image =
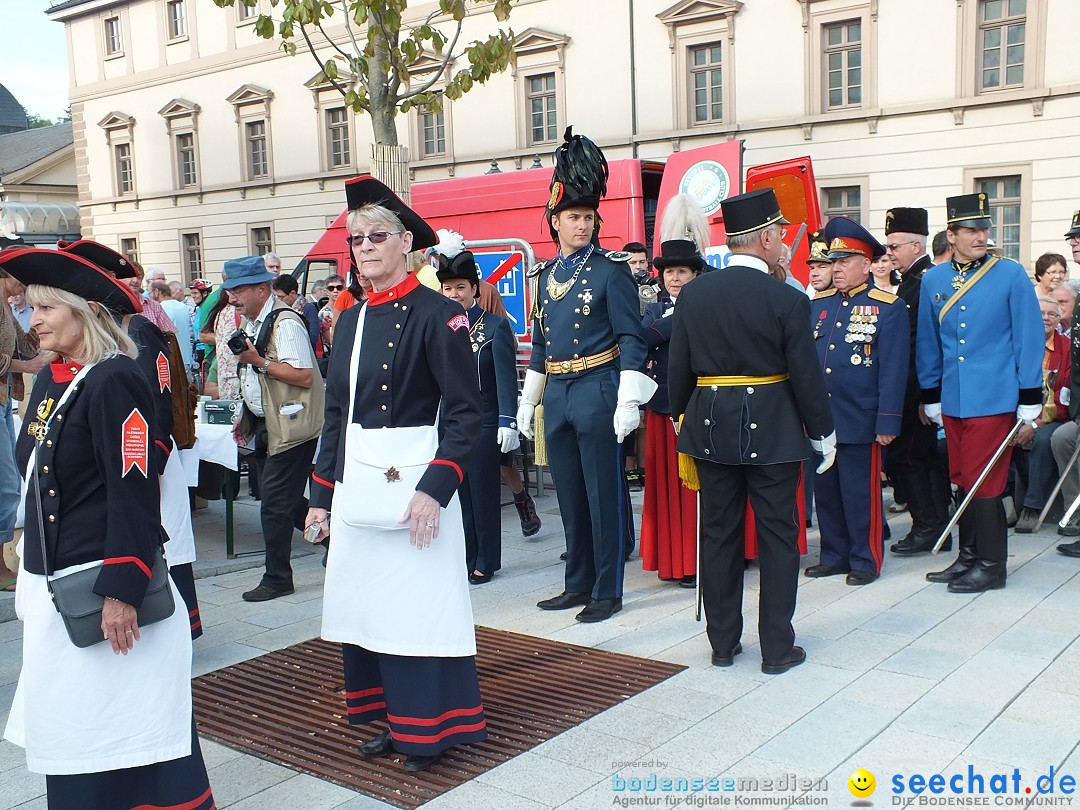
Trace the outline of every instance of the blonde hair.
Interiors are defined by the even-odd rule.
[[[26,294],[26,301],[35,308],[47,303],[59,304],[68,307],[81,328],[82,339],[77,356],[69,356],[64,359],[86,364],[96,363],[122,355],[134,359],[137,355],[137,346],[116,322],[108,308],[101,304],[91,307],[89,301],[66,290],[42,285],[29,285]]]

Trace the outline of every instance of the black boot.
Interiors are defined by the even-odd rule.
[[[978,558],[972,568],[962,576],[948,583],[948,591],[955,593],[976,593],[1006,587],[1007,526],[1004,506],[1000,498],[975,499],[968,509],[973,512],[976,523],[976,549]]]
[[[942,571],[926,573],[926,579],[931,582],[942,583],[949,583],[959,578],[968,572],[974,565],[977,559],[975,548],[976,519],[972,511],[974,504],[959,518],[959,555],[952,565]]]
[[[906,494],[909,512],[912,518],[912,528],[908,535],[890,547],[892,553],[903,556],[907,556],[930,552],[948,521],[947,507],[944,513],[946,519],[940,520],[939,511],[935,505],[930,481],[928,475],[904,475],[901,479],[901,485]],[[942,550],[951,550],[952,544],[950,536],[942,546]]]
[[[528,537],[537,534],[541,527],[541,521],[536,511],[535,502],[524,488],[520,493],[514,494],[514,504],[519,515],[523,536]]]

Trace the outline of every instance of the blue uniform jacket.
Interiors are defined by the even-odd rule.
[[[647,404],[647,408],[655,413],[670,414],[670,407],[668,389],[668,365],[669,347],[674,321],[674,303],[670,300],[661,300],[648,305],[642,319],[642,331],[649,350],[649,359],[648,374],[657,383],[658,388]]]
[[[948,311],[939,325],[939,313],[955,292],[952,283],[959,271],[952,262],[931,267],[922,278],[917,339],[917,370],[924,403],[941,402],[943,414],[964,419],[1012,412],[1021,404],[1041,403],[1042,363],[1045,341],[1040,309],[1034,289],[1022,265],[1003,257]],[[967,277],[978,270],[981,261],[966,272]]]
[[[484,427],[501,427],[516,428],[517,384],[516,357],[516,339],[506,318],[485,311],[475,304],[467,313],[470,321],[470,339],[476,360],[480,388]]]
[[[597,354],[618,345],[622,353],[615,362],[620,370],[644,372],[647,348],[641,333],[640,309],[637,287],[625,261],[629,254],[612,254],[618,258],[610,258],[607,252],[589,245],[564,259],[549,260],[537,268],[534,308],[539,314],[533,318],[530,369],[542,373],[546,370],[545,361],[565,361]],[[553,273],[556,281],[567,282],[577,273],[577,280],[562,299],[554,299],[548,292],[548,276]],[[566,380],[587,374],[587,370],[579,373],[560,374],[559,379]]]
[[[838,440],[840,444],[866,444],[874,442],[877,435],[899,435],[910,353],[910,323],[906,304],[893,294],[863,284],[843,294],[834,288],[819,293],[812,301],[810,319],[819,360],[823,369]]]

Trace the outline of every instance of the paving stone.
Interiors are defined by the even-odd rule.
[[[247,644],[264,652],[277,650],[319,637],[321,630],[322,620],[320,615],[305,619],[251,636],[245,640]]]
[[[1077,742],[1076,725],[1067,730],[1049,725],[1039,718],[1038,722],[1026,722],[1006,717],[997,717],[968,747],[965,752],[977,757],[1012,763],[1025,771],[1043,769],[1048,770],[1050,765],[1063,762]]]
[[[265,650],[246,644],[238,642],[226,642],[226,643],[202,649],[196,643],[193,658],[192,675],[195,677],[248,659],[263,654]]]
[[[228,761],[208,771],[210,783],[213,790],[216,804],[220,807],[226,807],[262,792],[296,775],[295,771],[254,757],[246,756]]]
[[[594,771],[585,769],[529,751],[517,756],[505,763],[479,776],[476,780],[509,793],[532,800],[545,806],[556,806],[573,798],[589,788],[606,780]]]
[[[35,800],[46,794],[45,776],[30,773],[23,767],[18,767],[0,772],[0,810],[7,810],[21,804]]]
[[[599,732],[587,730],[578,726],[568,730],[532,749],[538,754],[603,775],[611,773],[616,762],[638,759],[653,747],[644,745]]]
[[[296,774],[290,778],[247,798],[227,806],[236,810],[268,810],[268,808],[303,808],[303,810],[331,810],[338,807],[355,796],[355,792],[306,774]]]
[[[931,679],[912,676],[875,668],[863,674],[838,693],[839,697],[869,705],[898,709],[906,709],[934,687],[937,682]]]
[[[680,718],[669,715],[661,715],[641,707],[623,703],[617,705],[586,721],[582,726],[588,731],[596,731],[652,747],[657,747],[692,726],[696,721],[686,718]]]
[[[479,810],[479,808],[499,808],[499,810],[541,810],[554,807],[554,803],[534,801],[482,781],[473,779],[423,805],[426,810]]]
[[[841,638],[820,646],[815,645],[812,649],[804,643],[805,639],[800,636],[800,643],[805,647],[813,663],[817,664],[862,672],[886,659],[904,647],[905,639],[892,635],[870,632],[861,628],[852,631]]]

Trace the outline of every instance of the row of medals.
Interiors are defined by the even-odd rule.
[[[870,344],[874,339],[877,329],[876,323],[879,317],[874,312],[874,307],[853,307],[844,339],[846,343],[853,344],[854,351],[850,359],[851,365],[871,365],[872,361],[869,356]]]

